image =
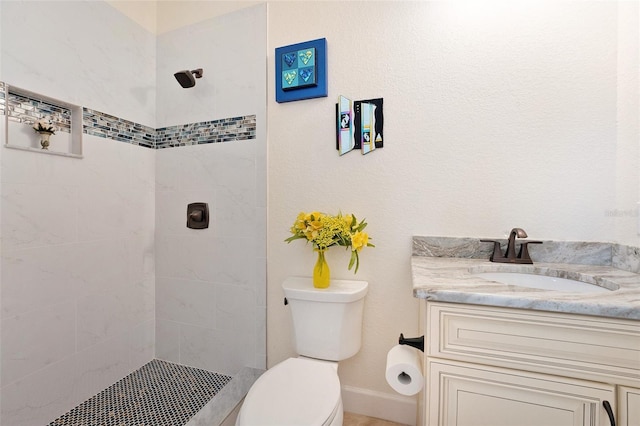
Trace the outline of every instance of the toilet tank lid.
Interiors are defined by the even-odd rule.
[[[350,303],[361,299],[367,294],[368,286],[368,282],[364,281],[346,280],[331,280],[329,288],[323,289],[318,289],[313,287],[312,277],[288,277],[282,284],[285,295],[288,299],[338,303]]]

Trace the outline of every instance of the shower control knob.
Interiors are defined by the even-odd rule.
[[[209,224],[209,209],[207,203],[201,202],[192,203],[187,206],[187,227],[193,229],[204,229],[208,228]]]

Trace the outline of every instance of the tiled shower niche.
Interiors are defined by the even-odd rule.
[[[5,84],[4,90],[5,128],[4,143],[6,148],[10,148],[49,154],[66,156],[78,158],[82,158],[82,142],[83,126],[82,107],[39,94],[30,91]],[[50,147],[46,150],[41,148],[39,135],[33,130],[32,124],[39,119],[51,119],[56,129],[55,134],[51,136]]]

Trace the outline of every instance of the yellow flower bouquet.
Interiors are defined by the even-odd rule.
[[[359,264],[359,253],[363,247],[376,247],[369,242],[369,235],[363,231],[367,224],[364,219],[359,222],[353,214],[344,215],[340,213],[334,216],[318,212],[305,213],[300,212],[290,230],[293,235],[285,240],[288,243],[302,238],[308,243],[312,243],[314,250],[320,254],[314,270],[314,285],[323,289],[329,286],[329,271],[323,253],[332,246],[344,246],[347,250],[351,247],[351,255],[348,270],[355,266],[354,274],[358,272]],[[318,273],[325,282],[320,283],[316,280]]]

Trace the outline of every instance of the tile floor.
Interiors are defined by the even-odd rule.
[[[158,360],[154,360],[83,403],[69,412],[52,422],[47,426],[75,426],[98,425],[110,426],[133,425],[147,425],[164,426],[184,424],[232,378],[232,377]],[[343,426],[407,426],[394,422],[352,413],[344,413]]]
[[[87,426],[98,425],[102,426],[143,425],[166,426],[183,425],[232,379],[229,376],[159,360],[154,360],[150,362],[52,422],[47,426]]]
[[[344,412],[343,426],[407,426],[398,423],[357,414]]]

